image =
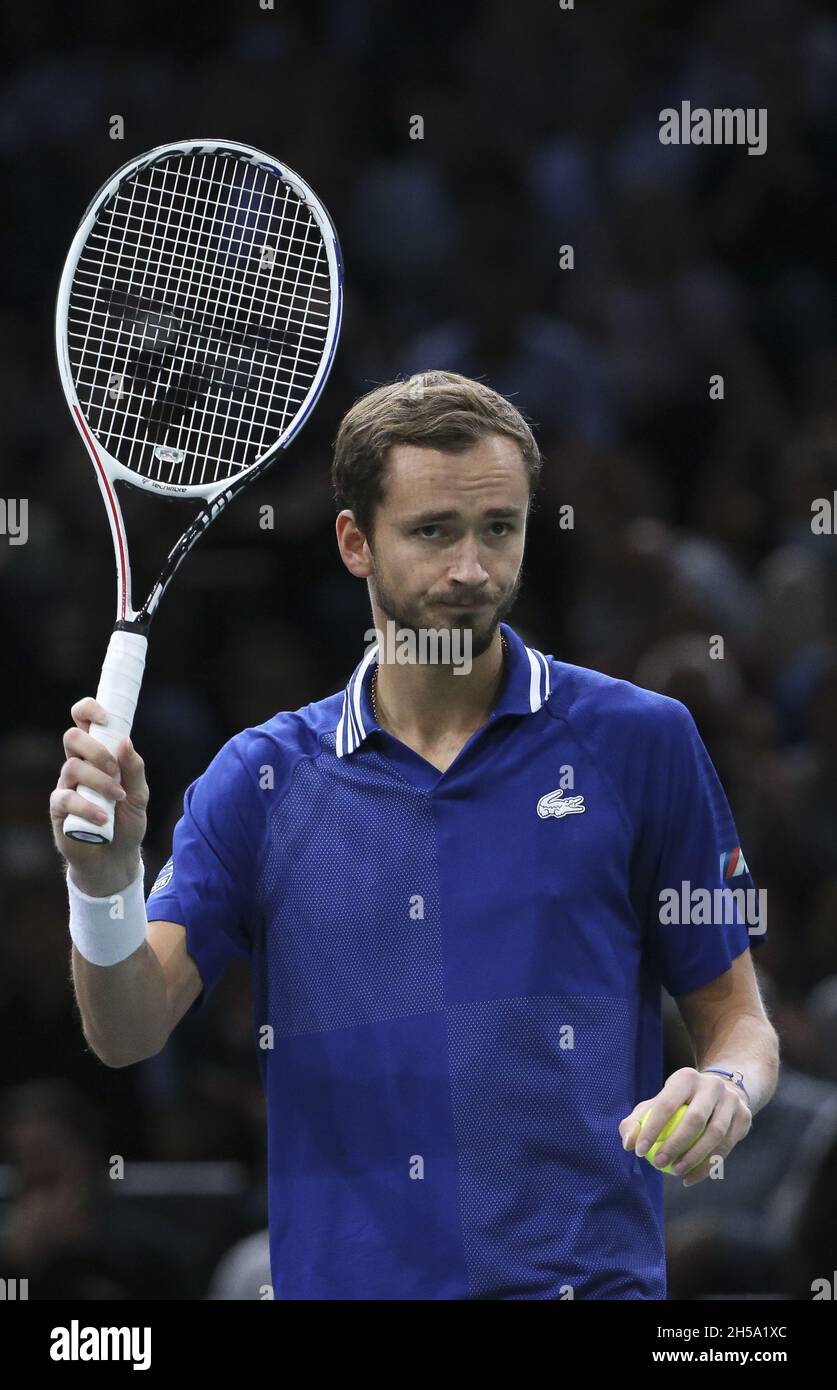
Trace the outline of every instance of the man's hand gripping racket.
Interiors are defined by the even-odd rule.
[[[301,177],[264,153],[233,142],[192,139],[158,148],[123,166],[92,201],[73,240],[61,278],[56,313],[56,342],[61,379],[73,418],[92,459],[111,527],[117,570],[116,622],[104,661],[95,702],[83,701],[72,710],[79,730],[106,750],[94,761],[91,742],[84,744],[89,765],[98,769],[72,791],[74,808],[62,822],[65,836],[100,845],[113,841],[116,749],[130,733],[143,676],[150,623],[168,583],[193,544],[232,499],[271,465],[308,418],[327,380],[339,336],[342,306],[342,269],[339,243],[327,211]],[[141,609],[133,609],[128,544],[115,483],[129,483],[167,497],[204,502],[173,549]]]

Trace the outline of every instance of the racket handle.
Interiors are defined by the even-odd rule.
[[[90,724],[89,733],[108,748],[114,756],[116,748],[123,738],[130,734],[143,676],[147,647],[147,636],[116,629],[112,634],[102,668],[96,699],[108,712],[107,724]],[[113,842],[115,802],[96,791],[79,784],[77,789],[80,795],[108,813],[108,821],[100,823],[70,813],[64,820],[63,831],[66,836],[80,841],[99,844]],[[116,780],[121,776],[117,769]]]

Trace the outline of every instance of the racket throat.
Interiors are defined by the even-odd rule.
[[[134,634],[143,638],[147,641],[152,619],[152,615],[146,614],[140,614],[137,618],[130,620],[119,620],[114,624],[113,633],[122,632]]]

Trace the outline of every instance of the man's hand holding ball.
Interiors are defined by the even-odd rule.
[[[703,1073],[691,1068],[683,1068],[671,1075],[657,1097],[639,1102],[632,1112],[620,1121],[619,1130],[624,1149],[646,1157],[658,1170],[684,1177],[684,1186],[694,1185],[708,1176],[713,1158],[725,1158],[748,1133],[752,1124],[752,1113],[743,1092],[726,1078],[714,1073]]]

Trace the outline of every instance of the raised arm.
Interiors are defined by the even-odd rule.
[[[140,848],[145,832],[149,793],[143,761],[127,738],[116,749],[118,764],[107,749],[87,732],[92,720],[104,721],[107,713],[89,696],[72,707],[74,726],[64,734],[65,761],[49,804],[55,844],[66,862],[71,905],[72,973],[85,1038],[98,1057],[109,1067],[124,1067],[158,1053],[165,1044],[172,1030],[202,990],[201,976],[186,949],[186,930],[175,922],[146,920]],[[103,814],[77,791],[81,783],[117,799],[114,836],[111,844],[91,845],[63,836],[63,820],[70,811],[98,821]]]

